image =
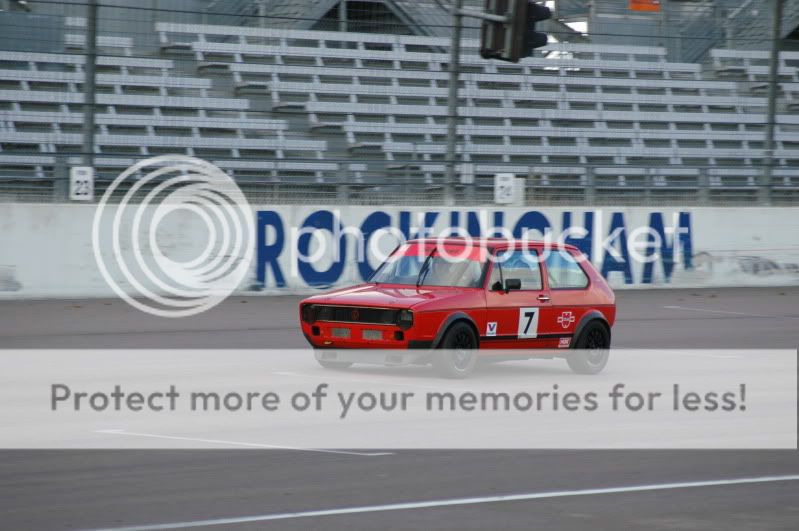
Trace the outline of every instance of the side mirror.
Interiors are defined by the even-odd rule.
[[[521,288],[521,280],[517,278],[513,278],[509,279],[505,279],[505,290],[507,291],[516,290],[520,290]]]
[[[501,282],[499,281],[497,281],[493,283],[490,289],[492,290],[490,291],[503,291],[504,289]]]

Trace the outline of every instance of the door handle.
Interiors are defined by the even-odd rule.
[[[550,301],[550,296],[546,294],[539,294],[538,297],[537,297],[540,302],[546,302]]]

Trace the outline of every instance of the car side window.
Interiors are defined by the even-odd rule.
[[[550,289],[582,289],[588,286],[589,280],[582,268],[579,264],[574,256],[566,251],[551,250],[546,259],[546,265]]]
[[[541,290],[543,285],[538,255],[535,250],[513,250],[499,254],[499,261],[492,270],[492,275],[490,281],[492,286],[495,281],[499,281],[499,267],[502,267],[502,275],[503,279],[519,279],[521,282],[521,290]]]

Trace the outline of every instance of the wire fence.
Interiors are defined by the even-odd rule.
[[[721,170],[730,173],[740,173],[740,168],[720,168],[714,167],[705,168],[696,175],[683,177],[678,180],[670,176],[671,183],[654,169],[636,174],[615,175],[625,170],[579,167],[570,175],[514,174],[521,180],[518,204],[529,206],[551,205],[710,206],[750,206],[759,202],[760,186],[754,176],[722,180],[710,172]],[[291,180],[278,180],[255,177],[235,179],[238,185],[251,204],[340,204],[363,205],[440,205],[445,203],[444,179],[429,180],[415,168],[394,166],[375,170],[375,178],[365,174],[355,179],[343,173],[342,179],[316,182],[309,176]],[[67,202],[69,198],[69,178],[65,176],[21,179],[6,175],[0,179],[0,202]],[[474,177],[473,182],[460,182],[455,185],[455,204],[469,206],[493,204],[496,200],[494,176]],[[775,206],[799,205],[799,188],[788,178],[776,178],[770,189],[770,203]],[[95,201],[100,201],[118,173],[97,175],[94,187]],[[161,181],[155,180],[142,187],[138,195],[131,196],[134,202],[153,190]],[[106,199],[111,202],[119,201],[130,187],[122,187]],[[562,172],[562,166],[551,168]]]
[[[436,38],[451,29],[445,1],[429,4],[349,1],[342,12],[336,2],[313,1],[171,0],[150,8],[108,0],[99,1],[94,151],[97,196],[123,170],[141,159],[164,154],[185,154],[212,161],[233,176],[252,203],[442,204],[445,186],[447,40]],[[785,53],[780,64],[774,159],[765,156],[767,58],[752,51],[712,56],[712,49],[726,46],[719,32],[662,34],[661,38],[699,41],[707,54],[700,63],[674,63],[667,48],[629,44],[636,31],[617,36],[626,45],[553,45],[540,56],[516,65],[484,61],[477,56],[476,41],[465,40],[459,107],[457,204],[492,204],[496,173],[512,173],[523,180],[523,204],[614,204],[747,205],[757,201],[777,205],[799,203],[799,53]],[[82,165],[87,156],[81,134],[86,114],[87,2],[24,2],[0,1],[0,87],[0,201],[67,201],[70,166]],[[423,33],[434,37],[370,38],[352,31],[377,35]],[[563,40],[578,34],[555,29],[552,37]],[[766,37],[751,36],[748,43],[761,47]],[[614,4],[605,13],[624,9]]]

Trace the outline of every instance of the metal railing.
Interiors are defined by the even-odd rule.
[[[523,204],[530,206],[553,205],[657,205],[706,206],[751,205],[757,201],[762,189],[760,179],[761,167],[709,166],[677,170],[672,167],[591,166],[579,165],[572,167],[541,164],[515,173],[524,183]],[[248,170],[246,175],[229,172],[250,202],[258,204],[434,205],[445,204],[444,170],[431,173],[412,163],[363,161],[363,171],[351,172],[352,161],[338,163],[338,169],[321,180],[311,175],[275,177],[273,171]],[[17,175],[7,169],[0,173],[0,202],[68,202],[69,179],[64,168],[47,171],[37,177]],[[473,175],[462,175],[454,188],[455,205],[486,205],[494,203],[494,179],[490,164],[476,164]],[[776,168],[766,191],[773,205],[799,205],[799,169]],[[124,169],[107,168],[98,172],[95,183],[95,201],[100,200],[109,185]],[[160,182],[154,181],[141,188],[140,195],[148,193]],[[128,189],[122,188],[110,201],[117,201]],[[224,161],[216,162],[224,169]]]
[[[198,63],[198,54],[207,46],[217,45],[221,38],[226,44],[239,43],[246,53],[254,53],[251,39],[235,33],[217,35],[206,28],[212,36],[205,35],[202,38],[192,35],[191,39],[174,43],[175,46],[152,50],[139,57],[139,50],[133,48],[138,39],[144,39],[144,43],[155,35],[152,24],[135,26],[141,29],[141,33],[132,33],[128,41],[117,43],[121,54],[136,55],[120,57],[119,62],[127,69],[151,70],[157,68],[152,64],[158,61],[171,64],[138,79],[129,72],[120,73],[115,81],[104,72],[116,65],[100,61],[100,75],[107,79],[98,85],[101,100],[114,98],[114,104],[101,101],[98,112],[100,118],[98,139],[112,139],[108,129],[120,130],[135,125],[138,129],[149,129],[149,137],[157,136],[153,131],[158,129],[190,129],[194,148],[187,139],[172,140],[176,151],[191,147],[199,155],[207,143],[210,151],[216,141],[200,137],[199,128],[214,128],[214,122],[222,111],[213,106],[218,104],[237,104],[241,113],[229,121],[254,127],[241,127],[226,126],[224,142],[220,140],[217,147],[221,146],[229,153],[225,155],[208,155],[208,157],[229,157],[232,149],[237,153],[242,144],[260,143],[258,146],[246,146],[251,151],[259,151],[257,158],[268,149],[262,149],[267,142],[265,134],[257,132],[251,119],[256,115],[263,119],[263,129],[271,117],[286,121],[286,142],[283,149],[292,153],[293,161],[287,158],[276,160],[241,157],[236,160],[250,166],[246,171],[232,163],[226,168],[226,160],[215,161],[223,169],[231,173],[252,201],[266,203],[441,204],[444,198],[445,178],[444,178],[445,161],[439,152],[429,151],[420,156],[426,161],[403,152],[394,145],[395,151],[378,146],[376,142],[371,146],[376,151],[370,159],[364,152],[370,147],[359,146],[358,137],[350,143],[342,132],[348,127],[353,131],[367,122],[341,121],[336,123],[322,123],[334,132],[326,133],[324,129],[315,129],[315,125],[308,126],[309,109],[325,104],[324,100],[314,102],[304,111],[298,111],[299,105],[285,105],[291,102],[279,101],[284,106],[279,108],[269,106],[273,103],[264,95],[241,95],[242,84],[236,85],[236,78],[231,66],[246,66],[246,61],[230,59],[229,53],[220,59],[212,49],[203,58],[206,60]],[[505,162],[496,162],[494,166],[488,162],[472,162],[476,167],[474,179],[463,179],[456,174],[454,191],[456,204],[487,204],[493,202],[493,173],[513,172],[525,178],[525,203],[535,205],[584,204],[586,205],[614,203],[613,204],[750,204],[757,198],[757,191],[764,192],[772,204],[799,204],[799,175],[790,174],[797,169],[791,166],[797,160],[789,154],[781,157],[783,165],[779,167],[774,161],[773,176],[767,184],[758,181],[756,176],[764,173],[762,164],[755,163],[762,157],[762,149],[754,147],[750,140],[745,154],[725,154],[726,150],[709,151],[696,156],[708,160],[714,157],[728,157],[726,161],[713,165],[702,166],[700,161],[695,164],[684,162],[684,166],[664,167],[663,162],[650,161],[650,166],[637,171],[643,162],[619,164],[624,157],[639,159],[651,156],[651,152],[640,147],[631,149],[629,145],[613,147],[613,144],[602,148],[602,154],[580,158],[580,143],[555,144],[552,152],[543,152],[540,149],[532,156],[517,149],[508,158],[509,151],[502,152],[502,149],[518,148],[514,141],[502,140],[507,148],[484,149],[484,152],[477,151],[469,155],[476,160],[502,160],[503,154]],[[81,105],[80,81],[52,79],[54,64],[60,67],[55,74],[80,72],[82,60],[68,61],[63,57],[70,54],[54,54],[43,63],[54,63],[43,67],[27,66],[28,77],[11,75],[5,81],[8,87],[12,82],[19,93],[36,94],[41,99],[43,94],[53,94],[47,113],[53,113],[45,118],[44,122],[31,123],[41,101],[33,101],[27,105],[35,110],[22,109],[19,101],[0,102],[0,133],[12,133],[23,140],[11,140],[5,145],[0,145],[0,154],[23,161],[0,165],[0,201],[37,201],[37,202],[62,201],[67,197],[67,169],[64,163],[49,166],[30,160],[62,157],[80,157],[81,149],[71,138],[74,136],[74,126],[81,117],[77,109]],[[579,68],[569,68],[568,60],[553,61],[553,67],[543,67],[522,76],[517,73],[504,74],[498,69],[496,73],[485,73],[480,66],[468,65],[470,68],[478,68],[474,73],[464,70],[463,80],[469,76],[495,75],[500,86],[502,84],[502,77],[525,77],[525,80],[515,90],[522,103],[528,103],[526,93],[541,90],[541,99],[565,98],[575,96],[561,85],[568,81],[581,81]],[[599,107],[599,110],[613,112],[610,108],[612,98],[610,90],[595,94],[598,99],[586,99],[593,109],[583,120],[591,123],[588,130],[579,132],[574,125],[565,125],[561,131],[556,124],[543,131],[540,127],[514,126],[516,129],[506,125],[473,127],[472,135],[480,136],[493,127],[510,130],[501,132],[507,136],[513,133],[532,139],[554,131],[555,140],[562,140],[559,133],[564,130],[574,133],[567,140],[579,139],[604,140],[597,137],[605,135],[605,129],[592,127],[594,122],[607,121],[608,118],[593,118],[597,100],[608,107]],[[308,45],[309,36],[294,31],[290,36],[296,37],[294,40],[303,42],[286,44],[284,47],[297,46],[305,50],[305,55],[288,58],[306,61],[320,51],[314,60],[322,61],[322,51],[331,62],[349,59],[367,62],[372,58],[361,58],[363,50],[374,50],[376,58],[379,54],[386,54],[385,43],[355,42],[364,37],[350,34],[342,41],[350,39],[344,52],[331,43],[332,48],[317,48],[318,42]],[[173,85],[158,81],[158,86],[145,88],[158,91],[159,97],[168,98],[170,102],[161,105],[169,107],[168,112],[179,113],[171,115],[161,109],[147,108],[147,114],[134,114],[107,110],[114,105],[124,108],[136,105],[138,96],[123,93],[136,83],[153,83],[142,79],[172,79],[173,84],[176,82],[172,72],[185,74],[189,87],[173,87]],[[294,147],[311,140],[327,146],[323,154],[316,158],[310,154],[305,162],[328,163],[336,169],[302,172],[284,172],[282,162],[303,162]],[[251,1],[228,0],[228,1],[209,2],[206,11],[215,15],[224,3],[225,9],[231,9],[230,14],[245,17],[257,4]],[[733,102],[736,114],[727,120],[733,123],[757,107],[746,102],[752,99],[743,84],[734,92]],[[399,58],[411,62],[424,55],[415,49],[422,47],[420,42],[431,42],[437,46],[446,39],[420,39],[416,37],[392,38],[388,45],[390,47],[402,41],[415,50],[406,57],[397,52]],[[616,67],[634,71],[639,61],[643,75],[668,63],[655,62],[656,59],[615,60]],[[124,163],[112,164],[106,168],[97,168],[98,197],[113,178],[124,169]],[[102,159],[113,155],[108,155],[107,151],[117,150],[121,154],[123,148],[128,150],[124,158],[146,158],[138,153],[148,153],[139,150],[139,145],[116,145],[116,138],[99,148],[103,152]],[[397,123],[386,123],[386,131],[394,130],[391,134],[398,137],[417,136],[424,125],[414,125],[416,122],[397,128]],[[704,138],[697,139],[690,135],[707,135],[710,139],[718,137],[712,128],[704,128],[701,133],[681,131],[668,124],[671,135],[679,139],[680,134],[689,140],[704,143]],[[388,72],[397,71],[397,66],[359,66],[360,69],[373,69],[375,78],[380,77],[384,82],[391,77],[380,70]],[[633,123],[645,120],[649,110],[637,111],[635,119],[630,119],[630,138],[646,137],[647,132],[633,131]],[[537,164],[525,167],[513,160],[525,160],[536,158],[551,161],[556,159],[570,159],[562,164]],[[552,75],[555,90],[544,93],[543,86],[536,86],[536,76]],[[329,67],[325,64],[332,76],[352,77],[360,71],[354,67],[351,69]],[[261,67],[260,62],[268,63],[273,57],[264,51],[261,55],[250,57],[256,70]],[[199,115],[192,115],[196,122],[187,125],[172,116],[183,116],[181,113],[194,112],[198,106]],[[705,85],[715,85],[718,79],[711,77],[699,80],[691,79],[701,89]],[[432,76],[427,64],[419,72],[402,71],[407,76],[408,74],[419,77]],[[778,113],[790,114],[792,110],[787,99],[781,98]],[[415,98],[427,94],[428,88],[415,89],[411,87],[407,96]],[[209,65],[228,68],[228,76],[215,75]],[[670,115],[676,120],[692,121],[688,114],[682,115],[674,110]],[[203,91],[201,96],[190,101],[183,91]],[[120,22],[112,18],[129,14],[129,11],[115,14],[107,10],[108,22]],[[423,114],[435,115],[431,104],[418,106]],[[590,52],[590,60],[601,64],[602,52]],[[281,81],[270,81],[270,97],[274,100],[275,91]],[[73,50],[79,50],[85,40],[66,39],[72,42]],[[537,116],[538,111],[520,107],[518,113]],[[616,159],[613,167],[610,162],[602,166],[594,164],[598,159]],[[620,47],[606,47],[608,55],[620,55]],[[479,93],[484,90],[478,86],[486,81],[472,82],[472,92]],[[51,85],[61,81],[70,87],[56,90]],[[599,66],[582,66],[589,76]],[[615,85],[623,84],[625,81],[613,81],[611,77],[600,79]],[[175,18],[183,15],[165,10],[164,16]],[[44,126],[49,127],[58,122],[58,130],[41,131]],[[574,153],[563,153],[572,148],[558,150],[558,147],[574,145]],[[442,133],[434,133],[432,139],[440,145]],[[316,69],[300,74],[307,77],[318,74]],[[677,156],[678,146],[672,147],[674,161],[683,157]],[[492,143],[496,145],[497,133],[489,131]],[[731,158],[740,158],[741,165],[731,165]],[[619,106],[631,106],[623,95]],[[43,133],[39,137],[28,136],[30,130]],[[171,149],[171,145],[158,145],[159,154],[163,149]],[[435,68],[447,67],[446,61],[436,63]],[[659,147],[662,139],[650,134]],[[706,44],[715,42],[712,38],[698,41]],[[642,97],[641,102],[652,102],[650,96]],[[474,53],[474,40],[466,52]],[[490,120],[503,115],[497,110],[496,116],[486,116]],[[291,63],[281,65],[287,71],[292,68]],[[385,160],[390,158],[407,157],[408,160]],[[444,82],[438,84],[438,90],[445,90]],[[380,108],[379,113],[387,112],[388,105]],[[353,170],[352,165],[361,165],[363,169]],[[703,105],[698,94],[696,106]],[[563,166],[575,167],[574,171],[563,169]],[[101,35],[103,31],[103,20],[99,21]],[[709,6],[709,0],[696,6]],[[363,104],[363,107],[375,107],[377,104]],[[143,139],[146,135],[143,132],[135,133]],[[10,60],[5,63],[18,62],[21,65],[24,61]],[[489,86],[485,91],[500,90]],[[573,88],[582,88],[580,83],[575,83]],[[328,103],[334,110],[338,103]],[[438,128],[428,123],[428,130]],[[149,147],[149,153],[154,154],[155,148]],[[698,28],[687,28],[689,34]],[[21,71],[23,67],[18,65],[12,67]],[[416,140],[413,141],[413,151],[416,152]],[[674,170],[684,170],[688,172],[681,174]],[[380,133],[379,127],[370,133]],[[513,169],[498,169],[504,167],[514,166]],[[664,101],[668,96],[663,88]],[[400,81],[409,81],[408,79],[396,80],[398,86]],[[694,89],[678,88],[687,92]],[[431,142],[420,141],[420,146]],[[589,47],[574,48],[583,51]],[[343,57],[330,57],[338,53]],[[504,69],[510,68],[508,65],[500,65]],[[474,110],[478,106],[475,104],[469,109]],[[98,46],[102,47],[103,41],[98,41]],[[382,91],[374,89],[375,95]],[[70,34],[69,37],[84,37]],[[675,98],[685,98],[686,96],[674,96]],[[4,122],[4,111],[8,111]],[[795,150],[795,146],[784,152]],[[262,35],[256,33],[256,40]],[[568,112],[575,112],[570,106]],[[436,114],[436,120],[443,117]],[[231,28],[221,28],[230,32]],[[607,133],[608,139],[614,135]],[[703,26],[700,19],[698,27]],[[661,152],[659,158],[665,159]],[[70,55],[79,56],[80,52]],[[567,112],[564,107],[559,111]],[[198,45],[192,49],[192,43]],[[116,63],[116,57],[110,63]],[[320,88],[320,94],[326,96]]]

